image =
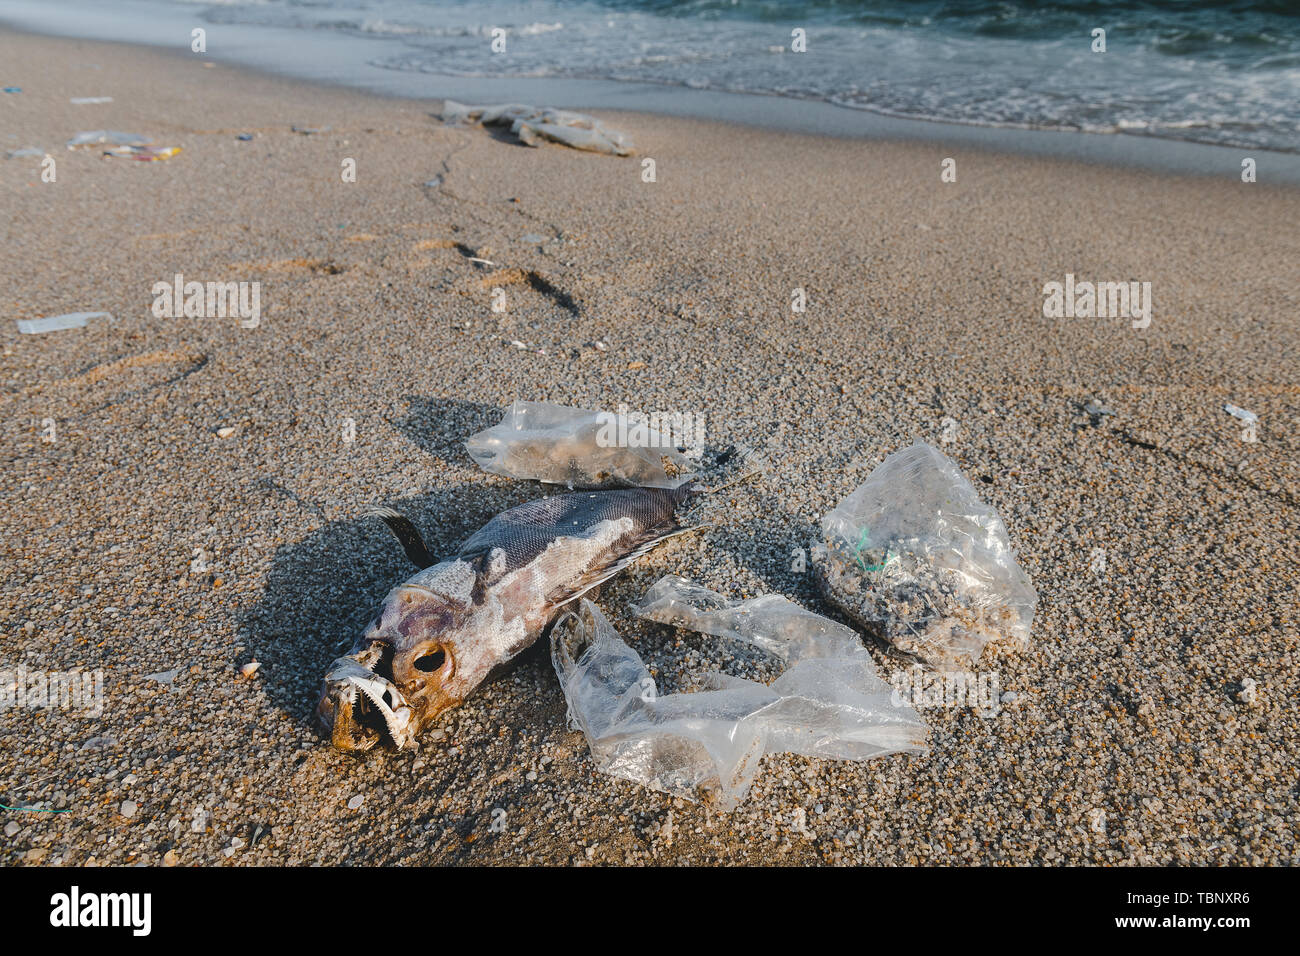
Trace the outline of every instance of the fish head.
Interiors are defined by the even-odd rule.
[[[365,751],[386,740],[399,748],[415,747],[418,734],[449,708],[459,705],[481,681],[473,636],[472,577],[473,569],[461,562],[448,562],[428,569],[391,591],[348,654],[335,660],[326,673],[316,711],[318,722],[337,750]]]

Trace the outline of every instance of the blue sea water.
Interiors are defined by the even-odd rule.
[[[1133,134],[1300,153],[1300,4],[1297,0],[1057,2],[1029,0],[814,0],[493,0],[154,0],[172,13],[183,8],[195,23],[302,32],[304,41],[325,36],[366,38],[367,65],[393,71],[456,78],[549,78],[676,86],[725,93],[753,93],[824,102],[883,115],[985,126]],[[492,51],[493,30],[505,30],[505,52]],[[806,34],[806,53],[791,49],[796,28]],[[1094,52],[1093,30],[1105,30],[1105,53]]]
[[[1300,2],[1173,2],[1169,0],[1069,3],[1022,0],[891,0],[884,2],[746,0],[271,0],[257,3],[199,4],[207,21],[344,32],[387,39],[392,50],[369,61],[386,69],[465,77],[558,77],[641,82],[819,100],[883,114],[979,125],[1137,133],[1247,147],[1300,150]],[[491,50],[492,30],[506,30],[506,52]],[[792,51],[794,29],[805,30],[807,53]],[[1105,30],[1105,53],[1093,52],[1093,29]]]

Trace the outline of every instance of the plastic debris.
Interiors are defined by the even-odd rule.
[[[45,154],[45,150],[35,147],[24,147],[19,149],[9,150],[6,154],[6,159],[10,159],[30,157],[43,157]]]
[[[113,98],[108,96],[99,96],[95,97],[76,97],[70,98],[69,103],[76,105],[82,105],[103,104],[113,102]]]
[[[825,598],[856,622],[878,633],[893,646],[941,670],[968,668],[977,662],[989,644],[1019,651],[1027,647],[1038,595],[1015,559],[1003,521],[993,509],[984,503],[954,463],[930,445],[919,441],[889,456],[864,482],[823,520],[823,544],[812,551],[814,572]]]
[[[112,319],[111,314],[106,312],[78,312],[74,313],[45,317],[31,320],[17,320],[16,324],[19,332],[25,334],[37,334],[68,329],[85,327],[89,320],[99,318]]]
[[[85,146],[109,144],[110,145],[132,145],[141,146],[149,144],[149,137],[127,132],[108,130],[94,130],[79,133],[67,142],[67,149],[73,149]]]
[[[165,147],[161,146],[154,146],[122,145],[105,150],[104,155],[150,162],[166,160],[182,151],[182,147],[176,146]]]
[[[1224,405],[1224,411],[1236,418],[1248,423],[1253,423],[1258,421],[1258,416],[1253,412],[1230,403]]]
[[[593,117],[571,111],[514,104],[473,107],[446,99],[441,117],[449,124],[473,124],[507,127],[523,144],[535,147],[543,140],[550,140],[577,149],[621,156],[632,155],[632,144],[624,134],[606,127]]]
[[[543,403],[515,401],[499,424],[469,437],[465,445],[471,457],[485,472],[564,485],[571,489],[628,486],[675,488],[690,478],[698,466],[698,454],[674,444],[681,436],[665,434],[630,416]]]
[[[323,133],[330,131],[333,127],[306,127],[295,125],[291,127],[292,132],[304,135],[313,135]]]
[[[237,140],[242,141],[250,141],[254,139],[254,135],[247,133],[242,133],[237,135]]]
[[[9,94],[17,94],[22,92],[22,88],[13,86],[8,87],[4,87],[2,92]]]
[[[742,801],[756,775],[762,755],[786,752],[831,759],[862,760],[890,753],[925,751],[928,728],[911,707],[896,701],[891,687],[877,676],[872,658],[851,630],[771,595],[732,605],[716,594],[674,578],[664,578],[649,592],[641,608],[708,625],[727,619],[718,629],[774,655],[788,667],[771,685],[724,674],[705,675],[705,691],[660,696],[641,658],[624,642],[595,605],[585,599],[552,630],[552,660],[566,698],[570,724],[584,732],[599,770],[687,800],[706,799],[729,811]]]

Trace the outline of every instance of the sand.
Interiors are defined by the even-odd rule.
[[[249,74],[158,51],[2,33],[5,85],[0,147],[48,149],[58,178],[42,183],[39,159],[0,160],[3,472],[0,668],[104,671],[102,715],[13,708],[0,713],[0,802],[65,813],[3,811],[6,864],[605,863],[1289,863],[1297,859],[1297,323],[1300,193],[1237,176],[1191,178],[919,143],[825,139],[701,121],[601,112],[601,120],[632,135],[639,155],[624,160],[441,126],[437,100],[402,102]],[[985,666],[1007,698],[994,717],[963,707],[928,708],[931,751],[859,764],[769,757],[748,799],[730,816],[596,773],[581,735],[565,729],[563,699],[543,646],[444,719],[418,752],[348,757],[322,743],[309,721],[323,669],[410,566],[366,506],[382,502],[408,513],[443,553],[496,512],[546,490],[479,471],[461,445],[514,398],[706,415],[711,448],[738,442],[768,448],[769,473],[712,505],[719,527],[656,550],[604,591],[599,603],[668,691],[713,665],[754,666],[720,641],[632,619],[626,607],[664,573],[679,573],[736,598],[774,591],[830,614],[794,558],[825,514],[894,449],[922,437],[948,453],[999,511],[1041,598],[1029,651]],[[1152,282],[1151,326],[1119,318],[1044,318],[1042,287],[1066,277]],[[152,286],[187,279],[260,282],[261,322],[154,317]],[[141,163],[62,148],[76,131],[133,130],[184,150],[167,162]],[[116,321],[37,336],[19,335],[13,320],[84,310],[111,311]],[[1258,413],[1257,442],[1246,442],[1225,401]],[[959,180],[940,182],[940,160],[952,156]],[[99,95],[112,104],[71,106],[68,97]],[[806,290],[807,311],[790,311],[794,288]],[[871,642],[882,672],[899,666]]]

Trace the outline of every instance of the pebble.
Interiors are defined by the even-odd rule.
[[[347,801],[347,808],[351,810],[357,810],[364,804],[364,796],[360,795],[355,795]]]
[[[120,808],[120,812],[123,817],[129,818],[134,817],[137,811],[138,807],[136,802],[131,800],[126,800],[121,803]]]
[[[1242,688],[1238,695],[1238,700],[1242,703],[1251,706],[1255,705],[1258,701],[1258,684],[1253,678],[1245,678],[1241,680]]]

